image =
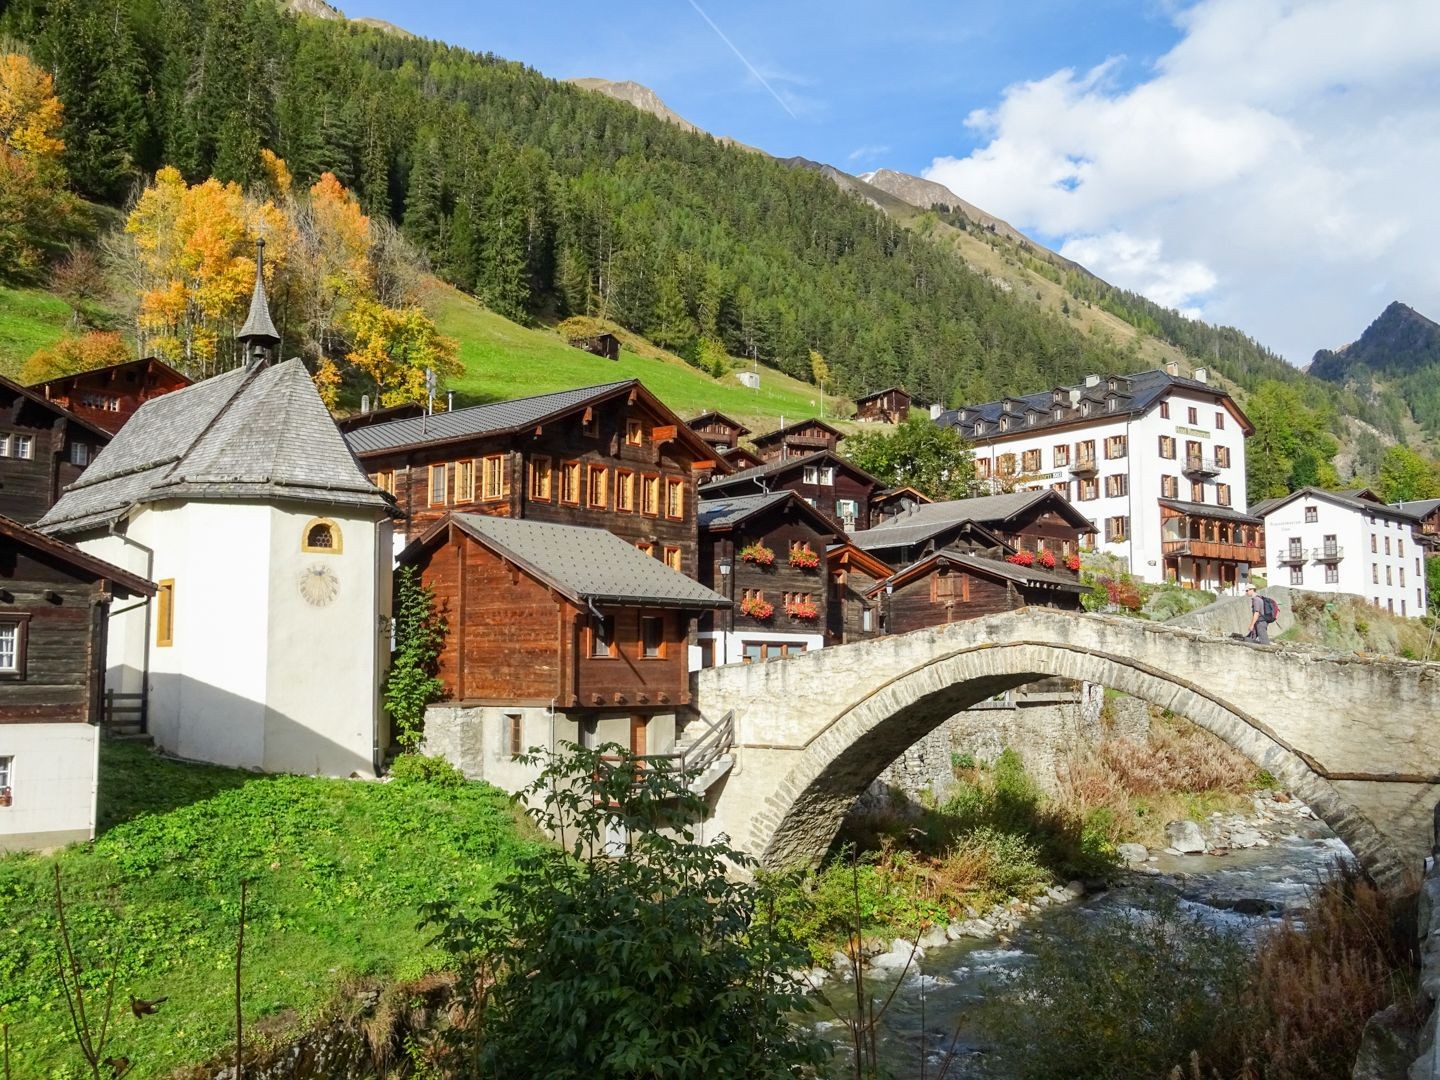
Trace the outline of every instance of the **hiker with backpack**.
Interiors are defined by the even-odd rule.
[[[1251,618],[1246,640],[1253,640],[1262,644],[1269,644],[1268,631],[1269,624],[1275,622],[1278,616],[1278,606],[1274,600],[1258,595],[1256,589],[1252,584],[1246,587],[1246,594],[1250,602]]]

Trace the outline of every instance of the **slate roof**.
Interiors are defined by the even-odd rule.
[[[824,513],[806,503],[797,493],[788,489],[773,492],[727,497],[723,495],[702,498],[696,506],[700,530],[724,531],[742,523],[769,509],[793,502],[799,513],[810,518],[818,531],[840,537],[845,535]]]
[[[775,458],[753,467],[737,471],[729,475],[715,478],[702,486],[703,497],[714,497],[711,492],[717,492],[745,481],[763,480],[781,472],[826,460],[840,468],[846,468],[868,481],[879,485],[878,480],[845,458],[831,450],[820,450],[811,454],[793,457]],[[750,489],[755,490],[752,483]]]
[[[836,443],[846,437],[845,433],[824,421],[814,417],[800,420],[780,428],[754,436],[752,440],[756,445],[762,445],[781,440],[786,435],[794,431],[798,428],[809,426],[819,426],[834,436]]]
[[[1425,514],[1406,508],[1408,504],[1395,505],[1358,498],[1345,492],[1335,492],[1313,487],[1304,487],[1285,496],[1261,501],[1249,507],[1249,513],[1258,524],[1260,518],[1303,496],[1317,498],[1349,509],[1368,514],[1376,514],[1412,524],[1418,523]],[[1427,503],[1440,504],[1440,500],[1426,500]],[[1351,489],[1362,491],[1369,489]]]
[[[699,425],[711,420],[718,420],[733,429],[740,435],[749,434],[752,430],[730,417],[716,410],[710,410],[694,417],[684,422],[689,426],[695,429]]]
[[[945,411],[935,420],[938,425],[955,427],[968,439],[984,441],[999,437],[1007,438],[1024,433],[1070,424],[1078,421],[1093,422],[1143,414],[1174,388],[1199,391],[1234,406],[1248,433],[1252,427],[1225,390],[1210,383],[1168,374],[1162,370],[1154,369],[1123,376],[1105,376],[1094,386],[1065,386]],[[1062,390],[1061,419],[1056,420],[1054,394]],[[1097,406],[1086,417],[1079,408],[1079,401],[1088,401]],[[1002,415],[1012,418],[1009,430],[1001,432],[998,425]],[[1106,408],[1106,397],[1116,397],[1116,408],[1112,411]],[[1036,413],[1034,425],[1026,423],[1026,413]],[[1071,403],[1071,390],[1080,394],[1075,404]],[[1115,392],[1108,388],[1112,378],[1118,383]],[[976,432],[976,421],[984,423],[984,431]],[[961,411],[967,412],[968,420],[960,420]]]
[[[506,433],[542,424],[551,418],[604,399],[622,390],[638,384],[637,380],[629,379],[599,385],[468,407],[447,412],[371,425],[348,432],[345,437],[352,450],[359,454],[466,438]]]
[[[274,366],[238,369],[145,402],[73,485],[69,487],[36,526],[54,535],[78,533],[118,521],[133,504],[168,499],[290,499],[324,504],[390,509],[388,499],[372,484],[342,438],[299,358]]]
[[[852,533],[851,540],[859,547],[868,550],[908,546],[921,543],[958,524],[968,521],[991,527],[1006,522],[1043,501],[1052,501],[1067,510],[1077,526],[1082,522],[1093,532],[1095,526],[1067,501],[1048,488],[1034,491],[1005,493],[960,500],[950,500],[922,505],[909,512],[890,519],[870,529]]]
[[[1082,584],[1075,576],[1047,570],[1037,566],[1024,567],[1006,561],[985,556],[942,549],[922,558],[872,586],[868,594],[874,595],[886,586],[912,576],[929,565],[943,561],[966,570],[991,575],[1021,586],[1050,588],[1079,593],[1087,592],[1088,586]]]
[[[1179,511],[1187,515],[1211,519],[1257,525],[1264,524],[1260,518],[1251,513],[1231,507],[1161,498],[1156,501],[1161,505]]]
[[[857,406],[867,401],[873,400],[891,392],[896,391],[913,401],[913,396],[908,393],[904,388],[898,385],[893,385],[888,387],[865,394],[855,399]]]
[[[536,578],[557,589],[579,604],[588,601],[687,608],[729,608],[730,601],[603,529],[453,512],[426,533],[400,558],[441,536],[449,522]]]
[[[1395,508],[1419,518],[1427,517],[1437,509],[1440,509],[1440,499],[1428,499],[1424,500],[1407,501],[1389,504]]]
[[[256,241],[256,275],[247,319],[236,336],[238,341],[259,343],[271,348],[279,344],[281,339],[270,315],[263,275],[263,259],[265,242],[263,238]]]

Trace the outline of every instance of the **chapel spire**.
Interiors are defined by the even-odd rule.
[[[271,317],[263,278],[264,238],[256,240],[256,277],[248,316],[236,338],[243,344],[245,364],[250,367],[263,367],[273,359],[273,352],[281,339]]]

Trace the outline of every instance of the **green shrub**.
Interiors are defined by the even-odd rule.
[[[412,752],[402,754],[393,761],[388,773],[392,780],[398,783],[431,783],[443,788],[461,787],[466,781],[464,774],[447,760],[438,756],[429,756]]]
[[[420,743],[426,706],[440,697],[444,685],[437,676],[438,659],[448,628],[446,621],[435,610],[432,590],[421,583],[413,567],[405,567],[400,572],[397,590],[397,613],[395,619],[395,649],[384,687],[384,705],[393,722],[395,739],[402,747],[413,748]]]

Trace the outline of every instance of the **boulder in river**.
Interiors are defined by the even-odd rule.
[[[1194,821],[1186,820],[1168,822],[1165,828],[1165,835],[1170,847],[1183,854],[1202,854],[1208,849],[1205,837],[1199,826]]]
[[[1149,853],[1145,846],[1137,843],[1123,843],[1116,846],[1117,856],[1127,865],[1133,867],[1144,863],[1149,856]]]
[[[1231,848],[1242,849],[1250,848],[1260,845],[1264,838],[1258,830],[1250,827],[1241,827],[1232,831],[1229,838],[1229,844]]]
[[[996,935],[996,927],[986,919],[974,918],[951,924],[946,928],[947,937],[951,940],[958,940],[962,938],[989,938]]]
[[[945,928],[940,926],[931,926],[922,932],[919,938],[919,944],[922,949],[930,949],[946,944],[949,939]]]

